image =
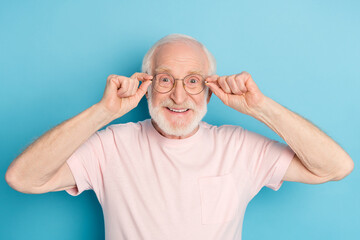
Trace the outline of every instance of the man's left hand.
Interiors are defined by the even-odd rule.
[[[206,78],[207,83],[206,84],[215,95],[220,98],[221,101],[228,106],[242,113],[252,116],[255,114],[255,111],[260,109],[261,105],[265,99],[265,96],[261,92],[253,80],[250,74],[244,71],[239,74],[232,75],[228,76],[223,76],[213,75]]]

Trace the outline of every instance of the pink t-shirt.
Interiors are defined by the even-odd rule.
[[[70,195],[77,196],[84,190],[93,189],[103,209],[105,228],[105,236],[107,240],[166,240],[189,239],[220,240],[241,239],[243,219],[247,205],[252,198],[265,186],[277,191],[283,183],[282,179],[294,155],[293,151],[288,146],[237,126],[225,125],[218,127],[201,121],[199,131],[190,137],[183,139],[169,139],[159,134],[149,119],[136,123],[114,124],[94,133],[84,144],[79,147],[67,161],[75,179],[77,187],[67,190]]]

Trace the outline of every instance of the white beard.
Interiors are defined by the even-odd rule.
[[[153,107],[152,102],[152,90],[150,85],[148,89],[148,106],[149,112],[151,117],[157,125],[162,131],[168,135],[179,136],[184,136],[188,135],[195,130],[198,126],[200,122],[205,115],[207,111],[207,102],[206,98],[208,94],[208,88],[206,88],[205,93],[204,101],[203,102],[203,106],[199,107],[197,106],[190,100],[182,104],[182,106],[176,106],[173,101],[169,98],[160,103],[158,107]],[[183,119],[176,120],[176,122],[172,124],[165,118],[164,112],[164,107],[175,108],[188,108],[192,110],[194,115],[189,124],[181,120]]]

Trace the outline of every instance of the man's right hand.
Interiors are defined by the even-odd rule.
[[[105,90],[102,98],[99,104],[105,108],[113,117],[113,119],[119,118],[127,113],[137,106],[143,96],[146,94],[148,86],[152,83],[152,76],[148,74],[144,73],[135,73],[129,78],[124,76],[114,75],[110,75],[107,79]],[[142,82],[139,88],[138,88],[140,80]]]

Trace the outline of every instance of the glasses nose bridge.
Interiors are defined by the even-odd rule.
[[[177,81],[181,81],[182,83],[183,89],[184,89],[186,93],[188,93],[185,87],[185,81],[184,80],[185,78],[182,79],[178,78],[174,78],[174,83],[172,89],[169,91],[176,90]]]
[[[174,78],[174,84],[175,86],[177,81],[182,81],[183,85],[185,85],[185,78],[187,77],[181,79],[179,78]]]

